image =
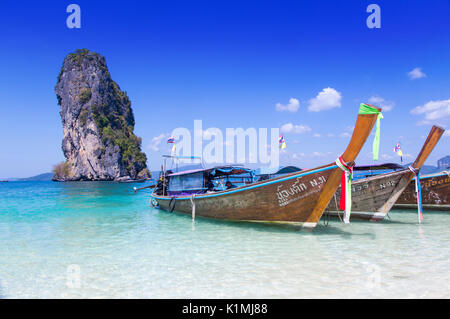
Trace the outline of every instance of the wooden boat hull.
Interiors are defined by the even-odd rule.
[[[447,211],[450,211],[450,173],[444,172],[439,174],[434,174],[430,176],[425,176],[420,178],[422,197],[422,205],[424,209]],[[415,190],[415,181],[411,181],[407,188],[401,195],[395,204],[395,208],[417,209],[417,196]]]
[[[414,175],[410,170],[402,170],[396,172],[377,175],[352,182],[352,207],[351,218],[374,221],[378,221],[383,220],[407,186]],[[339,210],[340,186],[324,213],[335,217],[342,216],[343,212]]]
[[[438,142],[445,130],[437,126],[433,126],[430,131],[426,140],[414,163],[407,169],[400,170],[400,171],[381,174],[354,181],[352,184],[352,199],[351,216],[354,218],[376,221],[382,220],[388,213],[416,175],[410,169],[418,171]],[[338,198],[340,198],[340,188],[327,208],[326,212],[333,216],[340,215],[339,211]]]
[[[240,188],[215,193],[196,195],[193,199],[195,203],[195,215],[204,217],[228,220],[245,221],[290,223],[307,227],[315,227],[322,214],[312,218],[312,214],[324,187],[333,175],[340,176],[341,170],[335,165],[328,165],[314,170],[295,173],[271,180],[256,183]],[[152,196],[163,210],[192,214],[191,196],[181,197],[159,196],[154,194]]]
[[[188,196],[178,195],[171,197],[169,189],[169,196],[157,195],[155,191],[152,195],[151,202],[155,201],[164,210],[173,211],[200,216],[225,220],[284,223],[292,223],[311,228],[316,226],[324,211],[338,187],[342,174],[342,169],[335,163],[313,169],[289,174],[273,179],[259,182],[234,189],[213,193]],[[353,134],[346,149],[338,161],[347,165],[354,165],[354,161],[368,137],[381,111],[379,108],[365,104],[361,104]]]

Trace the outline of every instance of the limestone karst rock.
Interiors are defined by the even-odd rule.
[[[67,55],[64,61],[55,89],[58,102],[60,106],[64,135],[62,146],[66,161],[55,167],[53,180],[62,181],[93,180],[130,180],[149,178],[150,174],[146,166],[147,157],[141,150],[141,139],[133,133],[135,123],[130,101],[127,95],[112,79],[107,67],[105,58],[97,53],[84,49]]]

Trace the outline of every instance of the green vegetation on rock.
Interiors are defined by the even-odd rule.
[[[55,178],[60,178],[65,177],[70,175],[70,164],[66,161],[64,161],[54,166],[52,170]]]
[[[81,104],[82,105],[86,104],[91,98],[92,97],[92,93],[90,88],[83,88],[80,93],[79,97],[79,101]]]
[[[71,180],[110,180],[118,178],[148,178],[150,174],[146,167],[147,156],[141,150],[141,139],[133,133],[135,123],[130,100],[126,92],[121,90],[118,84],[113,81],[107,67],[105,58],[100,54],[84,49],[66,55],[55,89],[57,95],[58,103],[61,107],[61,114],[65,136],[63,140],[63,151],[68,161],[73,166],[70,170],[72,175]],[[67,169],[63,163],[54,168],[63,174]]]

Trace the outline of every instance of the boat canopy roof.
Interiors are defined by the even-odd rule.
[[[201,172],[208,173],[216,177],[222,176],[233,175],[249,174],[252,175],[254,174],[253,170],[237,166],[217,166],[219,167],[209,168],[195,169],[178,172],[166,175],[170,177],[175,176],[186,175],[193,174]]]
[[[303,170],[295,166],[285,166],[283,167],[262,167],[258,170],[260,171],[259,175],[269,175],[286,174],[300,171]]]
[[[281,168],[274,174],[284,174],[298,172],[303,170],[295,166],[286,166]]]
[[[383,164],[377,165],[355,166],[354,168],[354,171],[361,171],[380,170],[390,170],[405,169],[403,168],[405,167],[395,163],[387,163]]]

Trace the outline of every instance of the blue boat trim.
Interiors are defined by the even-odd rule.
[[[264,183],[243,188],[239,188],[235,190],[224,193],[210,194],[206,194],[204,195],[202,194],[201,198],[208,198],[226,195],[227,194],[232,194],[238,192],[256,188],[284,181],[293,179],[299,177],[316,173],[336,168],[338,168],[337,164],[331,166],[320,169],[314,170],[296,175],[276,180],[270,181],[268,181]],[[159,200],[170,200],[173,198],[168,196],[162,197],[156,196],[152,194],[151,198],[155,198]],[[190,199],[190,197],[177,197],[175,196],[176,199],[184,199],[182,200]]]
[[[420,176],[420,180],[428,178],[430,178],[442,176],[448,175],[448,173],[444,172],[438,172],[440,173],[436,173],[427,175]],[[415,180],[415,177],[412,179]]]

